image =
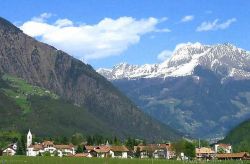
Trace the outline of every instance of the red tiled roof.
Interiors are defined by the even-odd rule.
[[[59,150],[64,149],[72,149],[74,147],[71,145],[55,145],[53,146],[57,149],[61,149]]]
[[[85,146],[85,149],[91,151],[89,150],[94,150],[95,147],[98,147],[96,146]]]
[[[110,151],[110,147],[108,146],[98,146],[94,148],[94,151],[98,153],[108,153]]]
[[[29,148],[33,148],[34,151],[36,151],[40,150],[44,148],[43,145],[39,144],[34,144],[36,145],[30,145]]]
[[[110,149],[111,150],[114,152],[128,152],[129,151],[127,147],[125,146],[111,146]]]
[[[246,152],[241,152],[239,153],[231,153],[221,154],[217,154],[217,158],[241,158],[249,156],[250,155]]]
[[[169,144],[149,144],[145,146],[139,145],[134,147],[134,151],[135,151],[139,148],[140,151],[153,151],[161,149],[167,150],[171,150],[172,148],[173,147]]]

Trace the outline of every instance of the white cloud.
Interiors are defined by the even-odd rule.
[[[173,52],[174,51],[167,50],[165,50],[161,52],[157,57],[158,60],[163,61],[164,61],[172,56]]]
[[[208,31],[212,30],[213,31],[218,30],[222,30],[227,28],[234,22],[236,22],[236,18],[232,18],[230,19],[229,19],[224,22],[219,23],[219,19],[216,19],[212,22],[206,21],[208,22],[202,22],[202,24],[201,25],[197,27],[196,31],[200,32],[203,31]]]
[[[47,19],[51,17],[53,15],[50,13],[45,13],[47,12],[41,14],[37,17],[33,17],[32,20],[33,21],[39,22],[43,22]]]
[[[73,26],[73,22],[71,20],[67,19],[58,19],[55,23],[56,26],[61,27],[69,26]]]
[[[117,19],[105,18],[98,23],[93,25],[81,24],[83,25],[75,25],[71,20],[67,19],[59,19],[53,23],[48,23],[44,20],[52,15],[49,14],[43,14],[39,17],[34,18],[29,21],[23,23],[20,28],[27,34],[33,37],[39,37],[44,42],[52,45],[59,49],[63,50],[77,58],[84,60],[104,58],[109,56],[118,55],[127,50],[129,46],[139,43],[141,37],[146,34],[156,32],[169,32],[169,29],[158,29],[156,26],[163,21],[167,20],[167,18],[163,18],[159,19],[151,17],[146,19],[137,19],[130,17],[121,17]]]
[[[193,20],[194,18],[194,16],[192,15],[188,15],[184,16],[181,20],[181,22],[188,22]]]

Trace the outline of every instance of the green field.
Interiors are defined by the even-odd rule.
[[[29,84],[24,80],[23,79],[8,75],[9,74],[6,74],[1,78],[8,83],[9,87],[7,88],[2,89],[6,95],[14,99],[17,105],[22,109],[24,114],[28,112],[30,112],[31,108],[28,99],[29,96],[35,96],[33,95],[40,96],[48,96],[53,99],[58,99],[59,97],[55,94],[43,88],[37,86],[33,86]]]
[[[184,164],[182,163],[191,164],[201,164],[205,163],[210,164],[242,164],[246,164],[250,163],[250,161],[212,161],[208,162],[202,161],[189,161],[191,162],[185,161],[164,160],[139,159],[111,159],[105,158],[107,159],[95,158],[82,158],[66,157],[62,158],[58,157],[29,157],[15,156],[13,157],[0,157],[0,164],[22,164],[20,163],[33,164]]]

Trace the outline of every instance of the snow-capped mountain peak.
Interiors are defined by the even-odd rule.
[[[111,80],[122,79],[152,78],[161,78],[172,77],[185,76],[192,75],[194,70],[198,65],[211,70],[226,77],[234,78],[239,79],[243,79],[250,78],[250,53],[229,43],[214,45],[204,45],[200,43],[189,43],[177,45],[174,51],[172,56],[167,60],[162,63],[158,64],[147,64],[139,66],[137,65],[130,65],[126,63],[122,63],[115,66],[111,69],[99,69],[96,71]]]

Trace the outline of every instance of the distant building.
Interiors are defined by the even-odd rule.
[[[17,146],[17,145],[18,144],[14,143],[9,145],[4,149],[3,148],[2,155],[8,156],[12,156],[16,154]]]
[[[215,144],[214,147],[215,153],[218,153],[216,154],[221,153],[221,154],[228,153],[232,153],[232,145],[228,144],[220,143],[219,144]]]
[[[215,157],[215,151],[211,149],[213,148],[207,147],[200,147],[202,148],[197,148],[195,149],[196,157],[196,158],[201,159],[210,159]]]
[[[242,152],[238,153],[229,153],[221,154],[217,154],[217,159],[222,160],[242,160],[249,159],[249,154],[246,152]]]
[[[169,144],[150,144],[146,145],[139,145],[134,147],[134,151],[135,153],[139,153],[140,158],[150,158],[150,157],[158,159],[171,159],[175,157],[175,153],[172,149],[171,145]]]
[[[126,146],[114,146],[106,145],[102,145],[100,146],[85,146],[85,148],[86,152],[84,153],[88,153],[90,154],[89,156],[94,157],[105,158],[103,157],[120,158],[126,158],[128,157],[128,153],[129,151]]]
[[[30,129],[27,135],[27,148],[26,155],[29,156],[34,156],[43,155],[44,153],[48,153],[52,156],[59,156],[59,157],[71,155],[75,155],[75,150],[74,146],[70,144],[71,145],[57,145],[52,142],[54,141],[45,141],[41,143],[37,143],[33,145],[32,144],[32,135],[30,131]]]
[[[128,153],[129,151],[127,147],[123,146],[110,146],[110,150],[109,154],[110,154],[112,158],[128,158]]]

